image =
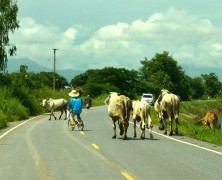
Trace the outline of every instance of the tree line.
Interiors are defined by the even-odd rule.
[[[198,77],[193,78],[188,76],[185,72],[169,54],[167,51],[162,53],[158,53],[151,59],[147,59],[141,60],[141,67],[137,70],[129,70],[124,68],[106,67],[102,69],[90,69],[76,76],[69,82],[62,76],[56,73],[55,75],[56,83],[56,90],[64,89],[65,86],[80,87],[83,89],[85,94],[89,94],[94,97],[113,91],[119,92],[133,98],[139,97],[143,93],[154,93],[157,97],[161,89],[166,89],[180,96],[182,100],[199,99],[203,99],[209,97],[215,98],[221,96],[221,89],[222,85],[215,73],[202,74]],[[22,64],[18,72],[10,73],[0,73],[0,87],[6,86],[9,87],[13,87],[26,88],[30,90],[38,90],[40,91],[45,88],[53,88],[53,80],[54,74],[51,72],[39,72],[41,73],[28,72],[28,67]]]
[[[94,96],[111,91],[116,91],[126,95],[132,98],[135,98],[143,93],[154,93],[157,97],[161,89],[167,89],[176,94],[180,96],[182,100],[199,99],[209,97],[215,98],[216,97],[221,96],[221,89],[222,85],[215,73],[202,74],[198,77],[193,78],[188,76],[183,69],[183,68],[178,65],[176,60],[171,57],[167,51],[160,53],[156,53],[152,59],[147,59],[141,60],[141,67],[137,70],[129,70],[122,68],[106,67],[102,69],[92,69],[85,72],[73,78],[71,81],[72,86],[82,86],[86,93]]]

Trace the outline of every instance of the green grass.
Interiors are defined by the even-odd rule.
[[[196,124],[201,118],[203,118],[207,111],[211,110],[215,111],[218,115],[219,119],[222,119],[221,117],[222,113],[221,106],[222,108],[222,101],[191,101],[187,102],[181,102],[180,110],[179,125],[179,134],[182,135],[190,137],[207,142],[222,146],[222,130],[216,129],[210,129],[207,127],[203,127]],[[159,125],[158,118],[152,106],[151,108],[151,117],[155,125]]]

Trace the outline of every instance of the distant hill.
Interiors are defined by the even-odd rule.
[[[25,65],[28,66],[28,71],[37,73],[38,72],[52,72],[52,69],[42,66],[31,60],[27,58],[20,58],[18,59],[9,59],[7,66],[7,70],[9,73],[14,72],[18,72],[20,68],[21,65]],[[201,67],[203,68],[192,66],[194,65],[181,65],[181,66],[187,75],[193,78],[196,77],[200,77],[202,73],[203,74],[215,73],[219,80],[222,82],[222,72],[220,67]],[[77,70],[69,69],[63,70],[57,69],[56,72],[62,76],[67,79],[68,83],[69,82],[76,76],[80,74],[85,72],[85,70]]]
[[[46,67],[42,66],[35,62],[27,58],[20,58],[18,59],[9,59],[9,60],[7,64],[7,71],[10,73],[14,72],[18,72],[19,70],[21,65],[24,65],[28,67],[28,72],[36,72],[34,73],[43,72],[52,72],[52,69],[50,69]],[[61,70],[57,69],[56,72],[62,76],[67,79],[68,83],[69,82],[76,76],[84,72],[80,70],[71,70],[73,69]]]

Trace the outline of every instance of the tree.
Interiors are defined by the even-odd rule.
[[[0,71],[5,71],[7,64],[8,59],[7,56],[7,49],[10,56],[16,55],[15,54],[16,50],[16,46],[11,44],[10,43],[9,34],[10,32],[14,33],[15,29],[18,29],[19,27],[19,21],[17,20],[17,16],[18,8],[16,2],[15,2],[12,0],[1,0],[0,3]],[[5,48],[7,47],[8,49]]]
[[[77,76],[73,79],[71,81],[72,86],[74,87],[79,86],[83,87],[84,91],[84,93],[89,94],[92,96],[97,96],[104,93],[111,91],[116,91],[120,93],[124,94],[130,97],[134,97],[135,96],[138,83],[137,84],[138,78],[138,72],[134,70],[128,70],[124,68],[123,68],[106,67],[102,69],[88,70],[84,73]]]
[[[25,75],[27,72],[28,68],[29,67],[25,65],[21,65],[20,68],[20,73],[21,75]]]
[[[90,69],[85,72],[81,74],[74,77],[71,81],[72,88],[73,87],[83,86],[85,83],[86,85],[86,83],[89,78],[94,72],[95,70]]]
[[[198,99],[199,99],[204,95],[205,89],[204,83],[202,78],[200,77],[196,77],[192,79],[191,77],[190,84],[190,88],[191,86],[190,91],[191,91],[190,94],[191,98]]]
[[[216,77],[215,73],[212,73],[208,74],[201,74],[201,76],[206,86],[206,94],[207,96],[216,97],[220,93],[222,86],[221,82],[219,81],[217,75]]]
[[[138,78],[137,71],[133,70],[128,70],[124,68],[105,67],[105,68],[97,70],[96,69],[92,75],[88,77],[87,83],[94,84],[92,83],[97,83],[101,85],[103,85],[98,87],[103,87],[102,91],[117,91],[122,94],[126,95],[130,97],[134,97],[135,93],[136,93],[137,81]]]
[[[141,81],[146,81],[147,85],[151,85],[153,90],[156,90],[152,92],[149,93],[155,93],[153,94],[158,95],[161,89],[167,89],[179,95],[183,99],[188,99],[189,80],[186,76],[182,68],[183,67],[181,67],[177,65],[177,61],[172,58],[169,54],[168,52],[164,51],[162,54],[156,53],[155,57],[150,60],[149,61],[146,57],[145,60],[141,61],[142,66],[139,70],[140,76]],[[145,88],[150,89],[150,86]]]

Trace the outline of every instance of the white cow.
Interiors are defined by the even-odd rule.
[[[152,128],[153,127],[152,122],[150,115],[150,105],[145,101],[134,100],[133,102],[132,100],[132,113],[134,125],[134,139],[137,136],[136,131],[136,122],[140,122],[141,135],[141,139],[145,139],[145,127],[147,127],[149,129],[150,133],[150,138],[153,139]]]
[[[123,136],[123,140],[126,140],[127,138],[127,131],[129,124],[130,113],[131,107],[131,100],[127,97],[123,95],[118,95],[120,94],[115,92],[111,92],[110,91],[109,96],[105,101],[105,102],[108,106],[108,115],[111,117],[113,125],[113,130],[114,134],[112,138],[116,138],[116,121],[118,122],[120,131],[120,135]]]
[[[51,99],[46,100],[48,99],[43,99],[41,105],[46,108],[50,111],[50,116],[49,120],[51,120],[51,116],[54,116],[55,121],[56,120],[56,116],[55,118],[53,111],[56,110],[60,110],[61,112],[61,114],[59,118],[60,120],[63,113],[64,111],[66,115],[65,117],[65,121],[67,117],[67,102],[66,100],[62,98],[63,99],[55,99],[49,98]]]
[[[161,93],[156,101],[154,105],[154,108],[157,113],[160,123],[160,129],[165,130],[165,132],[163,133],[167,134],[167,124],[166,120],[168,119],[170,123],[170,134],[168,135],[173,135],[173,124],[175,119],[176,127],[175,133],[178,134],[179,115],[180,102],[180,98],[176,95],[172,93],[171,93],[167,90],[163,89],[162,91],[161,89]]]

